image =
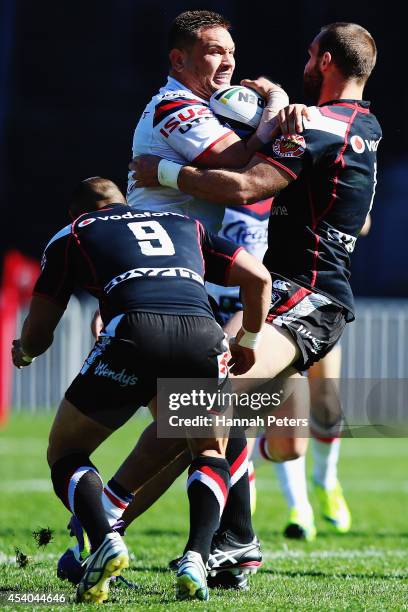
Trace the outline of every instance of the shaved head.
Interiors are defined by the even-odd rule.
[[[84,180],[74,189],[69,202],[69,211],[74,218],[86,212],[91,212],[109,204],[117,203],[126,205],[126,200],[119,188],[113,181],[100,177],[91,177]]]

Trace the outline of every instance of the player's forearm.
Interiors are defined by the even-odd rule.
[[[54,328],[45,325],[40,327],[33,324],[29,314],[24,322],[21,335],[21,346],[25,354],[30,357],[35,357],[45,352],[51,345],[53,341],[53,336]]]
[[[244,308],[242,325],[244,329],[250,332],[260,332],[269,310],[271,298],[271,278],[269,274],[254,279],[248,284],[241,285],[241,298]]]
[[[202,200],[230,206],[249,204],[273,195],[268,187],[255,177],[248,172],[225,170],[202,170],[189,166],[185,166],[181,170],[178,176],[178,186],[180,190]]]

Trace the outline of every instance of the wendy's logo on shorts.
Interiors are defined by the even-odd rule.
[[[119,372],[110,369],[109,365],[101,361],[95,366],[94,375],[108,378],[115,382],[119,383],[121,387],[133,386],[137,384],[138,379],[135,375],[131,373],[127,373],[125,367]]]
[[[101,336],[95,345],[93,349],[85,361],[80,371],[80,374],[85,374],[86,372],[96,359],[102,355],[105,350],[109,345],[111,340],[108,336]]]
[[[287,137],[282,135],[274,140],[273,145],[273,150],[275,154],[279,157],[299,157],[303,155],[306,149],[306,143],[304,137],[298,134]]]

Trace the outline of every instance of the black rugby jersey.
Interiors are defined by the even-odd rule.
[[[34,289],[34,294],[49,298],[65,308],[75,287],[81,287],[99,299],[101,313],[105,326],[116,315],[132,311],[213,317],[204,285],[204,279],[219,284],[226,283],[231,266],[241,248],[229,241],[208,233],[199,222],[177,213],[167,212],[136,211],[124,205],[116,204],[81,216],[54,236],[47,245],[42,262],[42,271]]]
[[[275,199],[268,230],[268,248],[263,262],[270,271],[329,297],[336,303],[346,308],[348,320],[354,320],[354,300],[349,282],[350,272],[350,255],[354,249],[356,239],[371,208],[375,192],[377,168],[376,153],[382,134],[378,121],[370,111],[368,102],[352,100],[335,100],[318,107],[310,107],[311,121],[304,121],[304,132],[290,139],[280,136],[264,147],[258,155],[286,171],[294,179]]]

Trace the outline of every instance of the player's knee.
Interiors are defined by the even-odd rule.
[[[189,441],[190,449],[192,453],[193,457],[204,456],[208,457],[221,458],[225,458],[226,444],[223,440],[217,439],[196,439]]]
[[[273,438],[265,440],[265,449],[268,459],[274,462],[279,463],[297,459],[305,454],[307,447],[307,440],[300,438]]]

